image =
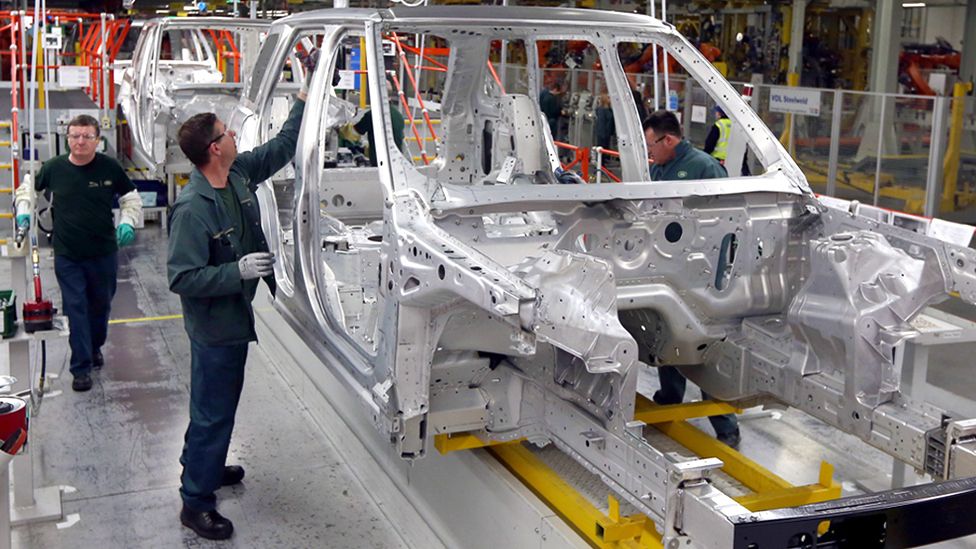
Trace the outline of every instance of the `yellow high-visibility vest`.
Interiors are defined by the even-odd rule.
[[[731,132],[732,123],[730,119],[726,118],[721,118],[716,121],[715,124],[719,129],[719,138],[711,155],[718,160],[723,161],[726,159],[729,140]]]

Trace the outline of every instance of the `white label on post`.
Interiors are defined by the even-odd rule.
[[[62,36],[58,33],[45,33],[43,37],[43,49],[56,50],[60,50],[62,46]]]
[[[58,68],[58,83],[63,88],[82,88],[90,86],[90,76],[89,67],[85,66],[62,66]]]
[[[707,123],[707,110],[705,106],[701,105],[693,105],[692,110],[691,121],[694,123]]]
[[[339,70],[339,82],[334,87],[335,89],[342,90],[348,90],[355,89],[356,72],[353,70]]]
[[[775,112],[789,113],[810,116],[820,116],[821,92],[818,90],[787,87],[772,87],[770,93],[769,110]]]

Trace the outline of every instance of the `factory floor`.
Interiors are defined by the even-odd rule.
[[[207,542],[179,524],[179,456],[188,415],[189,377],[189,344],[179,315],[179,300],[167,290],[165,278],[166,236],[157,223],[137,232],[136,244],[119,252],[119,288],[114,302],[108,343],[103,349],[106,362],[89,393],[71,391],[66,340],[48,345],[48,372],[57,376],[30,427],[36,486],[62,486],[65,519],[13,528],[13,547],[60,548],[248,547],[366,547],[391,548],[408,546],[400,526],[391,521],[384,507],[385,499],[368,492],[357,478],[356,467],[345,463],[341,447],[322,430],[258,345],[251,347],[244,390],[228,462],[244,465],[248,474],[241,485],[219,490],[219,510],[235,523],[235,535],[227,542]],[[742,452],[796,485],[815,482],[820,459],[832,463],[847,495],[890,488],[891,458],[797,411],[750,412],[742,418]],[[959,373],[972,368],[965,352],[934,350],[929,378],[962,395],[976,395],[976,377]],[[43,279],[48,296],[58,305],[60,300],[48,248],[44,250]],[[976,537],[939,544],[943,548],[976,548]],[[649,394],[657,387],[655,376],[651,371],[641,381],[642,392]],[[0,263],[0,279],[9,280],[9,263]],[[480,539],[471,546],[491,546]],[[688,397],[698,397],[697,389],[691,388]],[[695,422],[710,433],[707,422]]]
[[[180,524],[179,457],[188,420],[190,369],[189,343],[181,320],[167,317],[181,313],[179,299],[168,291],[165,277],[166,239],[158,224],[149,224],[137,233],[136,244],[120,251],[118,285],[111,316],[123,322],[111,325],[104,353],[105,367],[94,375],[94,389],[84,393],[72,392],[66,339],[48,345],[48,372],[58,375],[32,422],[30,434],[36,487],[62,486],[64,520],[14,527],[12,536],[13,548],[90,548],[221,547],[266,548],[358,547],[385,548],[407,547],[396,528],[384,514],[384,509],[361,486],[331,440],[327,439],[273,368],[259,346],[250,348],[245,385],[227,463],[244,465],[247,474],[242,484],[218,490],[219,511],[234,522],[235,535],[227,542],[205,541]],[[42,279],[49,298],[59,307],[60,297],[47,247]],[[9,280],[9,265],[4,264],[3,280]]]

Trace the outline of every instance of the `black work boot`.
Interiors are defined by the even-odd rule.
[[[104,357],[100,351],[94,351],[92,358],[92,365],[94,369],[101,369],[104,365]]]
[[[222,486],[228,486],[235,485],[241,482],[245,475],[244,467],[237,465],[232,465],[230,466],[225,466],[223,471],[221,483]]]
[[[192,530],[200,536],[207,539],[214,540],[222,540],[230,538],[233,532],[233,526],[232,522],[221,515],[215,510],[198,512],[190,509],[184,505],[180,514],[181,523]]]
[[[716,435],[717,440],[727,445],[733,449],[738,450],[739,446],[741,442],[741,436],[740,431],[737,427],[735,430],[729,433],[724,433]]]
[[[91,389],[93,384],[90,374],[85,373],[74,376],[72,383],[72,389],[77,392],[83,392],[87,391]]]

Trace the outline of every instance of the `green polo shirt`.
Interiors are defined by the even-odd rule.
[[[124,195],[136,189],[117,160],[97,152],[95,158],[85,166],[77,166],[70,162],[68,153],[45,162],[34,184],[37,192],[49,190],[53,193],[53,248],[55,254],[77,260],[103,256],[118,251],[112,209],[115,195]]]
[[[671,181],[707,179],[728,177],[724,167],[712,156],[692,146],[688,141],[683,139],[675,148],[675,155],[669,162],[660,165],[656,163],[651,166],[650,173],[652,181]]]
[[[363,117],[353,127],[359,135],[366,134],[368,139],[369,147],[369,157],[371,166],[377,166],[376,146],[376,142],[372,125],[372,120],[371,111],[367,110]],[[405,127],[405,121],[403,116],[394,104],[390,102],[390,117],[395,146],[401,151],[403,151],[403,142]]]

